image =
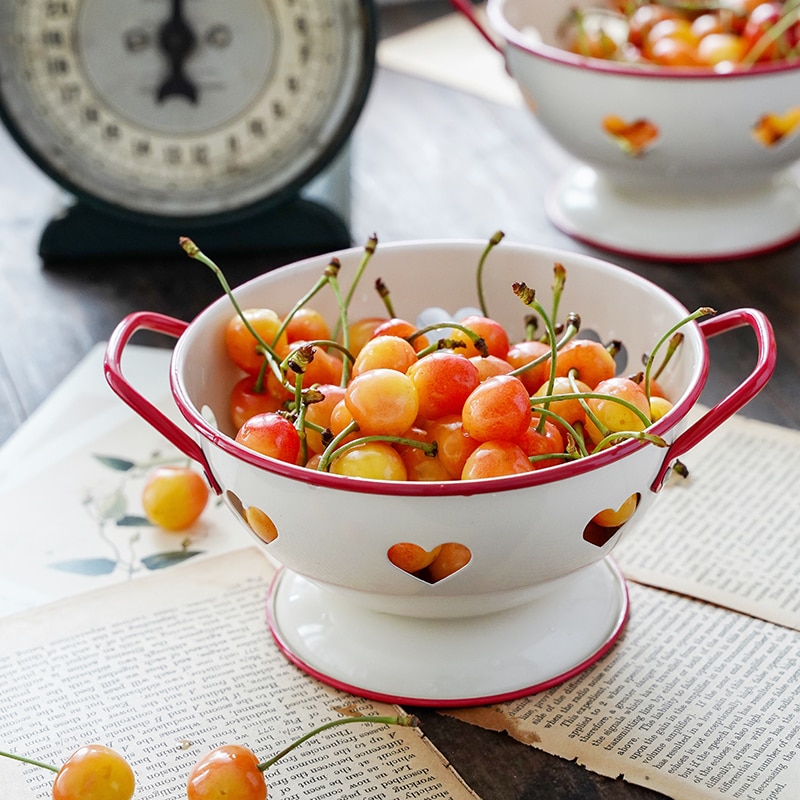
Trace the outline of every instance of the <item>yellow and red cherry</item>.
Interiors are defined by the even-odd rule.
[[[267,412],[250,418],[239,430],[236,436],[236,442],[258,453],[292,464],[296,463],[300,452],[300,440],[298,432],[292,423],[279,413]]]
[[[181,531],[190,527],[201,515],[207,503],[209,492],[208,484],[200,474],[189,467],[169,466],[161,466],[150,472],[146,479],[142,494],[142,506],[146,517],[154,525],[169,531]]]
[[[244,371],[254,375],[259,373],[264,362],[264,355],[257,340],[250,331],[240,316],[236,314],[230,320],[226,327],[224,339],[227,352],[231,360]],[[280,317],[270,308],[252,308],[243,311],[243,315],[250,325],[268,346],[278,346],[286,344],[287,340],[285,332],[279,337],[277,342],[274,341],[281,324]]]
[[[485,380],[471,393],[465,402],[462,411],[462,419],[465,432],[474,439],[483,442],[494,440],[514,441],[528,428],[532,415],[529,394],[521,380],[511,375],[498,375]]]
[[[108,747],[98,744],[90,744],[77,749],[64,763],[57,774],[52,789],[52,800],[130,800],[133,796],[135,788],[135,777],[132,769],[128,763],[120,754]]]

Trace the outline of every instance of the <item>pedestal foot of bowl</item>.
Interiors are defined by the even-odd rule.
[[[268,624],[277,643],[288,658],[306,672],[332,686],[357,695],[386,702],[441,707],[483,705],[532,694],[561,683],[590,666],[610,649],[624,628],[628,610],[628,597],[624,578],[609,557],[555,582],[551,591],[526,604],[503,611],[472,617],[423,619],[376,612],[286,569],[281,569],[272,585],[268,601]]]
[[[800,239],[800,181],[789,170],[753,188],[718,192],[713,195],[699,194],[668,195],[655,188],[650,192],[627,191],[613,185],[600,173],[585,164],[576,163],[552,185],[546,199],[547,214],[556,227],[579,241],[620,254],[656,260],[689,261],[704,261],[740,258],[772,251]]]

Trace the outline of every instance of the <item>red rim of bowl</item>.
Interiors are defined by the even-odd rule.
[[[524,34],[510,23],[504,13],[505,0],[488,0],[487,15],[492,27],[508,45],[534,56],[569,67],[595,72],[638,77],[649,80],[691,79],[696,80],[741,80],[800,70],[800,61],[755,64],[747,69],[718,72],[702,67],[663,67],[655,65],[630,65],[576,54],[543,42],[538,42]]]
[[[516,490],[563,480],[599,469],[653,444],[631,439],[612,446],[598,453],[563,464],[522,474],[472,480],[440,482],[384,481],[336,475],[309,469],[265,456],[241,445],[207,421],[188,395],[182,382],[179,366],[187,334],[193,326],[200,323],[207,312],[229,300],[223,296],[213,303],[193,321],[179,338],[174,349],[170,367],[170,386],[174,402],[185,419],[207,442],[239,460],[263,470],[291,480],[341,491],[396,496],[467,496]],[[684,329],[684,333],[690,330],[698,337],[700,358],[694,369],[695,377],[686,390],[669,411],[647,430],[653,434],[664,436],[685,417],[699,399],[708,377],[709,359],[706,341],[696,323],[692,321]],[[626,274],[667,299],[688,315],[689,311],[672,295],[647,279],[616,265],[590,256],[544,247],[531,248],[551,252],[557,258],[576,256]],[[384,245],[382,248],[447,245],[477,245],[484,247],[485,243],[478,240],[432,240],[401,242]],[[315,261],[320,257],[313,257],[302,262],[275,270],[271,274],[308,262]],[[664,459],[669,459],[669,447],[663,449]],[[506,246],[524,246],[509,242]],[[209,470],[212,459],[208,459]]]

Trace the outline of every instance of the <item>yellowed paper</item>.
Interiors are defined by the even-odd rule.
[[[319,724],[346,714],[397,714],[396,708],[359,699],[325,686],[291,665],[273,642],[264,616],[265,600],[273,569],[257,550],[246,548],[136,581],[89,593],[0,620],[0,741],[5,749],[56,765],[85,743],[99,742],[117,749],[130,761],[138,778],[137,797],[153,800],[185,796],[186,779],[193,764],[212,747],[229,743],[244,744],[265,759]],[[312,800],[329,796],[398,799],[410,797],[469,799],[475,797],[417,729],[357,724],[340,726],[301,746],[267,772],[270,800]],[[47,799],[53,774],[0,758],[0,782],[5,800]],[[25,791],[10,796],[6,787],[19,785],[23,775]]]
[[[682,458],[689,470],[688,481],[672,480],[639,526],[632,529],[613,552],[627,578],[682,593],[800,630],[800,494],[797,483],[800,460],[800,432],[736,416],[723,425]]]
[[[616,647],[601,661],[569,682],[536,696],[492,707],[446,712],[489,729],[506,730],[515,738],[567,759],[575,759],[593,771],[657,790],[676,800],[698,800],[726,798],[795,800],[800,782],[800,633],[677,595],[634,584],[630,587],[632,612],[628,628]]]
[[[503,56],[489,44],[461,13],[453,13],[379,42],[377,57],[381,66],[429,80],[505,105],[520,106],[524,103],[518,87],[506,70]],[[478,8],[475,13],[482,14],[482,9]]]
[[[3,557],[0,561],[0,614],[15,612],[64,597],[136,578],[190,559],[201,559],[252,543],[246,528],[212,492],[202,516],[190,529],[172,533],[150,525],[144,517],[141,494],[150,469],[158,463],[187,464],[187,459],[145,422],[125,408],[124,421],[111,428],[102,428],[94,438],[86,438],[86,430],[79,441],[62,443],[67,455],[51,464],[43,451],[35,468],[31,463],[24,479],[6,486],[0,493],[2,511]],[[116,397],[106,402],[122,405]]]

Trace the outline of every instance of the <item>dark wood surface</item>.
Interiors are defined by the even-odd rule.
[[[582,246],[555,230],[545,217],[542,203],[546,187],[566,160],[557,147],[542,136],[526,110],[502,106],[406,75],[380,69],[352,142],[352,236],[357,244],[376,231],[381,241],[426,238],[486,238],[499,228],[511,239],[581,251],[609,258],[663,286],[690,308],[708,304],[721,311],[746,305],[762,309],[771,318],[778,339],[778,366],[772,382],[745,410],[751,417],[800,428],[800,244],[763,257],[711,264],[657,264],[610,257]],[[62,201],[61,193],[26,162],[14,145],[3,137],[0,141],[0,431],[0,444],[16,430],[96,342],[105,340],[122,317],[130,311],[151,310],[189,319],[220,294],[212,274],[188,266],[182,253],[155,261],[125,257],[73,263],[42,263],[36,252],[42,227]],[[499,734],[481,730],[429,710],[420,710],[426,732],[483,800],[651,800],[659,795],[621,781],[604,778]],[[743,329],[711,340],[711,373],[704,402],[716,402],[738,383],[754,364],[755,346],[751,332]],[[383,32],[394,32],[450,10],[444,0],[383,7],[379,19]],[[268,253],[223,262],[230,282],[235,285],[271,267],[292,260],[292,253]]]

